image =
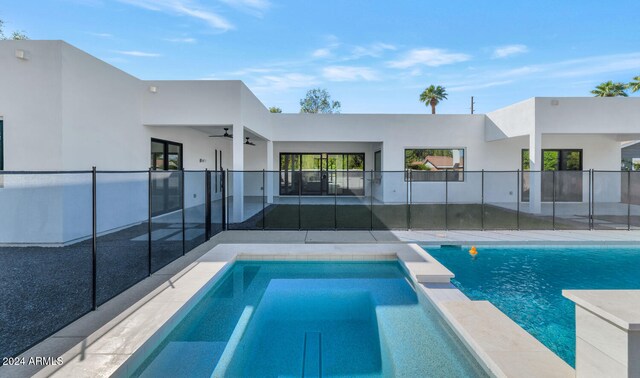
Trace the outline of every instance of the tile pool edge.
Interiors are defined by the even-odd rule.
[[[417,244],[222,244],[215,247],[168,280],[169,284],[153,292],[131,306],[132,310],[121,314],[63,354],[64,364],[40,370],[35,376],[76,376],[80,377],[107,376],[126,376],[141,365],[146,355],[186,314],[199,300],[199,293],[205,293],[236,260],[311,261],[369,261],[400,260],[410,265],[411,280],[422,282],[447,282],[454,275],[433,258],[428,256]]]
[[[470,299],[461,291],[450,283],[424,283],[416,285],[433,305],[456,335],[489,375],[500,377],[527,376],[564,377],[575,377],[575,370],[549,349],[488,301],[474,301]]]

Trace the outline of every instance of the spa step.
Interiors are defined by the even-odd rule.
[[[304,341],[302,376],[304,378],[318,378],[322,376],[322,340],[320,332],[305,332]]]
[[[171,378],[211,376],[216,365],[227,343],[225,342],[170,342],[144,371],[140,376],[144,378],[160,378],[164,377]]]

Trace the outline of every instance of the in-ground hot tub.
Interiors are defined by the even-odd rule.
[[[451,331],[421,292],[415,290],[411,280],[397,261],[371,262],[287,262],[237,261],[217,282],[159,345],[150,349],[140,366],[131,375],[136,377],[181,376],[197,377],[226,376],[427,376],[434,373],[444,376],[484,376],[484,371]]]

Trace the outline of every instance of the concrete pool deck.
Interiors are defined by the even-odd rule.
[[[640,231],[442,231],[267,231],[228,231],[218,235],[174,262],[100,307],[97,311],[91,312],[26,352],[21,356],[49,356],[56,358],[80,343],[105,325],[124,319],[137,309],[136,303],[146,297],[151,297],[175,284],[174,276],[180,272],[218,244],[238,244],[249,243],[276,244],[377,243],[390,244],[416,242],[429,245],[440,244],[523,244],[559,244],[628,245],[640,244]],[[5,366],[0,369],[0,376],[20,377],[33,375],[43,368],[42,366]],[[446,297],[448,292],[454,301],[458,296],[440,287],[438,293]],[[49,366],[42,372],[43,376],[52,371]],[[80,345],[78,352],[82,352],[84,346]]]

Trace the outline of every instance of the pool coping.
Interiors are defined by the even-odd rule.
[[[488,302],[480,305],[488,309],[489,325],[503,324],[502,330],[516,327],[522,331],[508,356],[498,355],[491,348],[493,338],[486,337],[488,327],[475,325],[465,321],[465,314],[475,311],[473,306],[484,301],[472,301],[450,283],[453,274],[417,244],[367,244],[219,244],[174,276],[169,285],[157,289],[139,301],[128,311],[113,319],[62,355],[63,365],[45,367],[35,377],[54,376],[94,377],[99,376],[126,376],[134,372],[153,350],[186,315],[229,268],[235,261],[246,260],[277,261],[374,261],[397,260],[407,272],[413,283],[428,299],[488,374],[495,376],[514,376],[514,368],[525,366],[531,369],[526,374],[532,376],[548,375],[550,367],[562,373],[558,376],[574,376],[574,370],[558,357]],[[536,353],[533,366],[521,364],[531,359],[531,349],[517,347],[534,343]],[[456,308],[463,308],[463,312],[450,310],[452,306]],[[495,329],[487,334],[496,335]]]

